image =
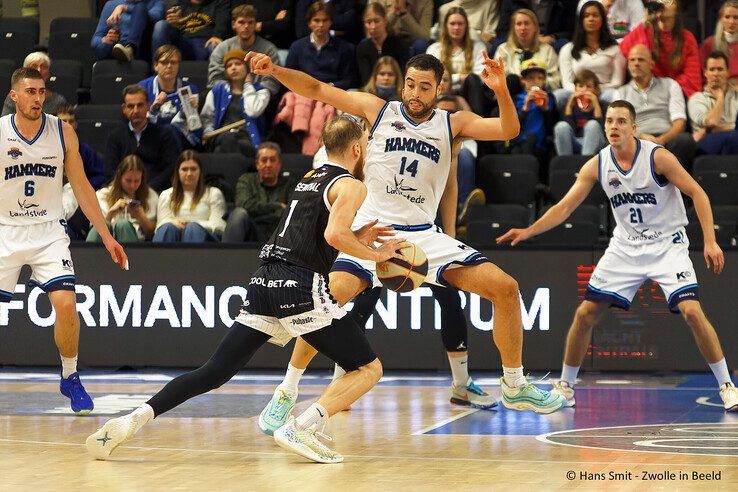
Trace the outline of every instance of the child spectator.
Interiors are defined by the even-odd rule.
[[[522,63],[520,80],[523,88],[522,92],[514,96],[514,102],[518,110],[521,130],[519,136],[509,142],[508,153],[523,153],[536,155],[540,159],[544,159],[550,148],[546,138],[550,135],[555,117],[555,101],[554,96],[545,90],[546,82],[546,76],[548,69],[544,61],[530,58]]]
[[[569,155],[573,154],[594,155],[607,144],[603,130],[604,126],[602,106],[599,96],[601,91],[597,76],[594,72],[585,69],[577,73],[574,82],[574,90],[565,105],[563,120],[558,122],[554,128],[554,141],[557,155]]]

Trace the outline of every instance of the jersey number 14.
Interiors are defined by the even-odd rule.
[[[418,164],[419,164],[418,160],[414,160],[407,166],[407,157],[403,156],[401,160],[401,164],[399,174],[405,174],[406,170],[413,178],[416,176],[418,169]]]

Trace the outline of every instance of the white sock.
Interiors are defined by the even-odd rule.
[[[726,383],[731,382],[731,378],[726,362],[725,358],[721,359],[721,360],[714,363],[708,363],[709,366],[717,380],[720,386]]]
[[[296,398],[298,394],[298,386],[305,369],[301,369],[297,368],[290,363],[288,366],[283,382],[276,388],[281,389],[294,398]]]
[[[524,375],[522,366],[517,368],[507,368],[503,366],[503,377],[505,382],[507,386],[511,388],[515,388],[520,386],[524,386],[527,382]]]
[[[453,385],[459,387],[468,385],[470,377],[468,371],[468,354],[465,353],[462,357],[453,357],[449,354],[448,357],[452,374]]]
[[[67,358],[63,356],[60,356],[62,364],[62,377],[66,379],[73,373],[77,372],[77,367],[78,355],[71,358]]]
[[[134,426],[134,434],[140,430],[145,424],[154,419],[154,411],[152,407],[146,403],[145,403],[128,415],[131,419]]]
[[[306,429],[315,424],[316,424],[318,430],[322,430],[328,420],[329,416],[327,411],[323,406],[316,402],[314,403],[306,410],[303,413],[296,417],[295,424],[298,430]]]
[[[335,364],[334,369],[334,373],[332,379],[332,381],[334,381],[347,373],[344,369],[337,364]]]
[[[570,366],[563,363],[561,375],[561,380],[562,380],[568,383],[571,388],[575,385],[577,377],[580,367],[578,366]]]

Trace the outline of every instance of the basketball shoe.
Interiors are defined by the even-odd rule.
[[[330,437],[317,429],[315,424],[303,430],[298,430],[296,426],[294,416],[290,416],[289,420],[281,427],[274,432],[274,439],[279,446],[302,456],[313,461],[321,463],[339,463],[344,460],[343,456],[328,448],[319,438],[332,441]]]
[[[565,407],[575,407],[574,389],[570,386],[568,382],[561,380],[553,382],[553,388],[551,393],[563,396],[566,400]]]
[[[285,425],[290,414],[296,403],[296,399],[278,387],[275,391],[273,396],[270,402],[262,411],[259,416],[258,423],[260,429],[268,435],[272,436],[276,430]]]
[[[131,439],[137,430],[132,413],[124,416],[112,419],[108,421],[99,429],[86,439],[86,446],[88,453],[98,460],[106,460],[109,456],[118,446]]]
[[[481,409],[490,409],[497,406],[497,399],[493,396],[488,394],[475,384],[470,376],[466,386],[457,386],[452,384],[452,392],[450,402],[457,405],[468,406]]]
[[[78,415],[85,415],[90,413],[94,408],[94,404],[91,398],[88,394],[80,381],[78,372],[75,372],[67,378],[61,377],[60,384],[60,390],[61,394],[71,399],[71,407],[74,413]]]
[[[738,389],[731,381],[722,385],[720,389],[720,396],[723,401],[725,410],[732,412],[738,411]]]
[[[547,391],[541,389],[530,383],[514,388],[509,387],[505,382],[504,377],[501,378],[502,402],[506,408],[516,410],[532,410],[537,413],[548,414],[556,411],[565,406],[566,400],[563,396]]]

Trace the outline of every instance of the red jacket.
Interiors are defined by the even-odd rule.
[[[729,53],[730,51],[729,62],[729,79],[738,79],[738,43],[733,43],[728,45]],[[716,49],[714,47],[715,37],[711,36],[703,41],[700,51],[700,58],[703,66],[710,53]]]
[[[282,98],[278,107],[278,111],[273,124],[282,122],[288,125],[293,133],[299,132],[303,134],[303,138],[301,150],[304,155],[314,155],[320,147],[320,138],[324,124],[337,113],[335,108],[331,106],[288,91]]]
[[[700,62],[697,42],[694,36],[690,31],[683,29],[684,40],[680,65],[675,68],[671,66],[670,60],[673,49],[673,42],[669,31],[660,30],[661,36],[660,55],[654,66],[653,75],[657,77],[668,77],[674,79],[680,86],[688,98],[693,94],[702,90],[702,70]],[[624,37],[620,45],[621,50],[626,59],[631,48],[636,45],[641,44],[647,46],[649,50],[653,51],[653,36],[651,27],[646,28],[642,22]]]

